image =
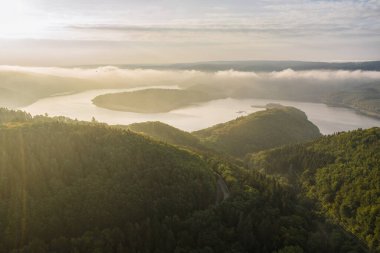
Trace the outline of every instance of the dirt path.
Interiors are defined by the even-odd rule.
[[[217,184],[217,189],[216,204],[220,204],[223,201],[229,198],[230,194],[228,187],[225,182],[222,176],[218,175]]]

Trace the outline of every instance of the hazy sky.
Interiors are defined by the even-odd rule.
[[[184,62],[216,60],[284,60],[380,60],[380,0],[357,1],[279,0],[229,0],[188,0],[37,0],[0,0],[0,64],[17,65],[59,65]]]

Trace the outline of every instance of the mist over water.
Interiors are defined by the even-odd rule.
[[[112,66],[107,66],[91,68],[84,68],[76,67],[72,68],[54,67],[38,67],[6,66],[0,66],[0,73],[5,72],[12,72],[15,76],[18,73],[40,74],[50,76],[75,78],[96,81],[112,87],[116,84],[121,85],[131,85],[135,86],[140,85],[191,85],[217,83],[227,83],[233,85],[237,83],[243,83],[250,82],[250,84],[265,82],[285,82],[298,80],[303,82],[321,85],[329,85],[337,83],[344,83],[349,84],[380,80],[380,71],[346,70],[315,70],[295,71],[291,69],[287,69],[280,71],[265,72],[243,71],[237,71],[233,69],[212,72],[196,70],[177,70],[173,69],[166,70],[139,68],[134,68],[128,69]]]
[[[287,69],[281,71],[261,72],[228,70],[218,71],[183,70],[167,69],[163,70],[138,68],[134,69],[127,69],[111,66],[84,68],[0,66],[0,88],[3,92],[0,96],[0,101],[7,101],[6,106],[24,110],[34,115],[47,113],[52,116],[65,116],[82,120],[90,120],[94,116],[98,121],[110,124],[127,124],[146,121],[161,121],[187,131],[197,130],[230,120],[263,109],[251,106],[264,106],[268,103],[278,103],[295,107],[304,111],[312,122],[316,124],[324,134],[361,128],[380,126],[379,120],[360,115],[352,110],[342,108],[325,106],[323,99],[329,92],[334,92],[353,87],[359,87],[364,84],[380,84],[380,71],[318,70],[296,71]],[[190,89],[204,92],[210,94],[220,94],[220,97],[208,102],[174,110],[168,113],[150,114],[144,114],[113,111],[97,107],[90,102],[98,95],[143,89],[150,87]]]

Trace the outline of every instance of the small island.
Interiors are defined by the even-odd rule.
[[[206,93],[199,91],[172,89],[159,89],[155,88],[153,89],[148,89],[135,91],[101,95],[94,98],[92,101],[96,106],[112,110],[139,113],[163,113],[204,102],[210,101],[214,98]]]

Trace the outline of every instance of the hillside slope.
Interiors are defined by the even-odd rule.
[[[273,175],[279,175],[286,178],[291,183],[298,186],[308,196],[317,200],[326,216],[332,219],[358,238],[375,252],[380,252],[380,132],[380,127],[366,130],[360,130],[324,137],[312,143],[281,148],[252,155],[249,162],[251,167]]]
[[[334,106],[340,106],[350,108],[356,110],[356,111],[369,116],[380,118],[380,84],[374,83],[360,86],[354,88],[348,89],[338,92],[332,93],[325,97],[324,102],[329,105]]]
[[[193,132],[194,135],[201,139],[202,143],[206,146],[231,155],[243,158],[246,154],[287,144],[302,142],[311,140],[321,136],[317,127],[307,119],[306,114],[296,108],[279,106],[277,107],[254,113],[244,117],[241,117],[229,122],[220,124],[200,131]]]
[[[120,225],[124,226],[149,219],[161,220],[168,216],[182,217],[195,210],[204,209],[215,202],[215,176],[206,163],[197,156],[170,146],[158,143],[133,133],[100,125],[68,124],[57,122],[47,122],[43,123],[30,121],[25,123],[0,125],[0,176],[0,252],[8,252],[13,248],[18,248],[36,239],[52,241],[64,236],[69,237],[82,236],[87,230],[112,228]]]
[[[42,116],[32,117],[27,113],[4,110],[0,111],[0,202],[0,253],[35,253],[105,252],[110,253],[133,252],[202,252],[235,253],[258,252],[266,253],[289,252],[332,253],[363,252],[356,240],[348,237],[337,227],[315,214],[313,202],[305,201],[292,187],[280,184],[277,180],[257,171],[248,170],[229,159],[225,160],[211,153],[198,155],[193,152],[184,151],[129,131],[109,127],[105,124],[81,122],[61,117],[50,118]],[[216,172],[229,189],[229,197],[223,201],[216,199]]]
[[[65,77],[61,77],[44,74],[29,73],[10,71],[0,71],[0,106],[4,106],[14,108],[31,104],[39,99],[63,93],[78,92],[90,89],[100,88],[102,84],[93,81],[77,78]]]
[[[203,150],[207,149],[200,142],[198,138],[189,133],[176,128],[164,123],[160,122],[145,122],[141,123],[136,123],[125,126],[121,125],[115,127],[126,129],[149,136],[160,141],[177,146],[181,146],[193,149]]]

